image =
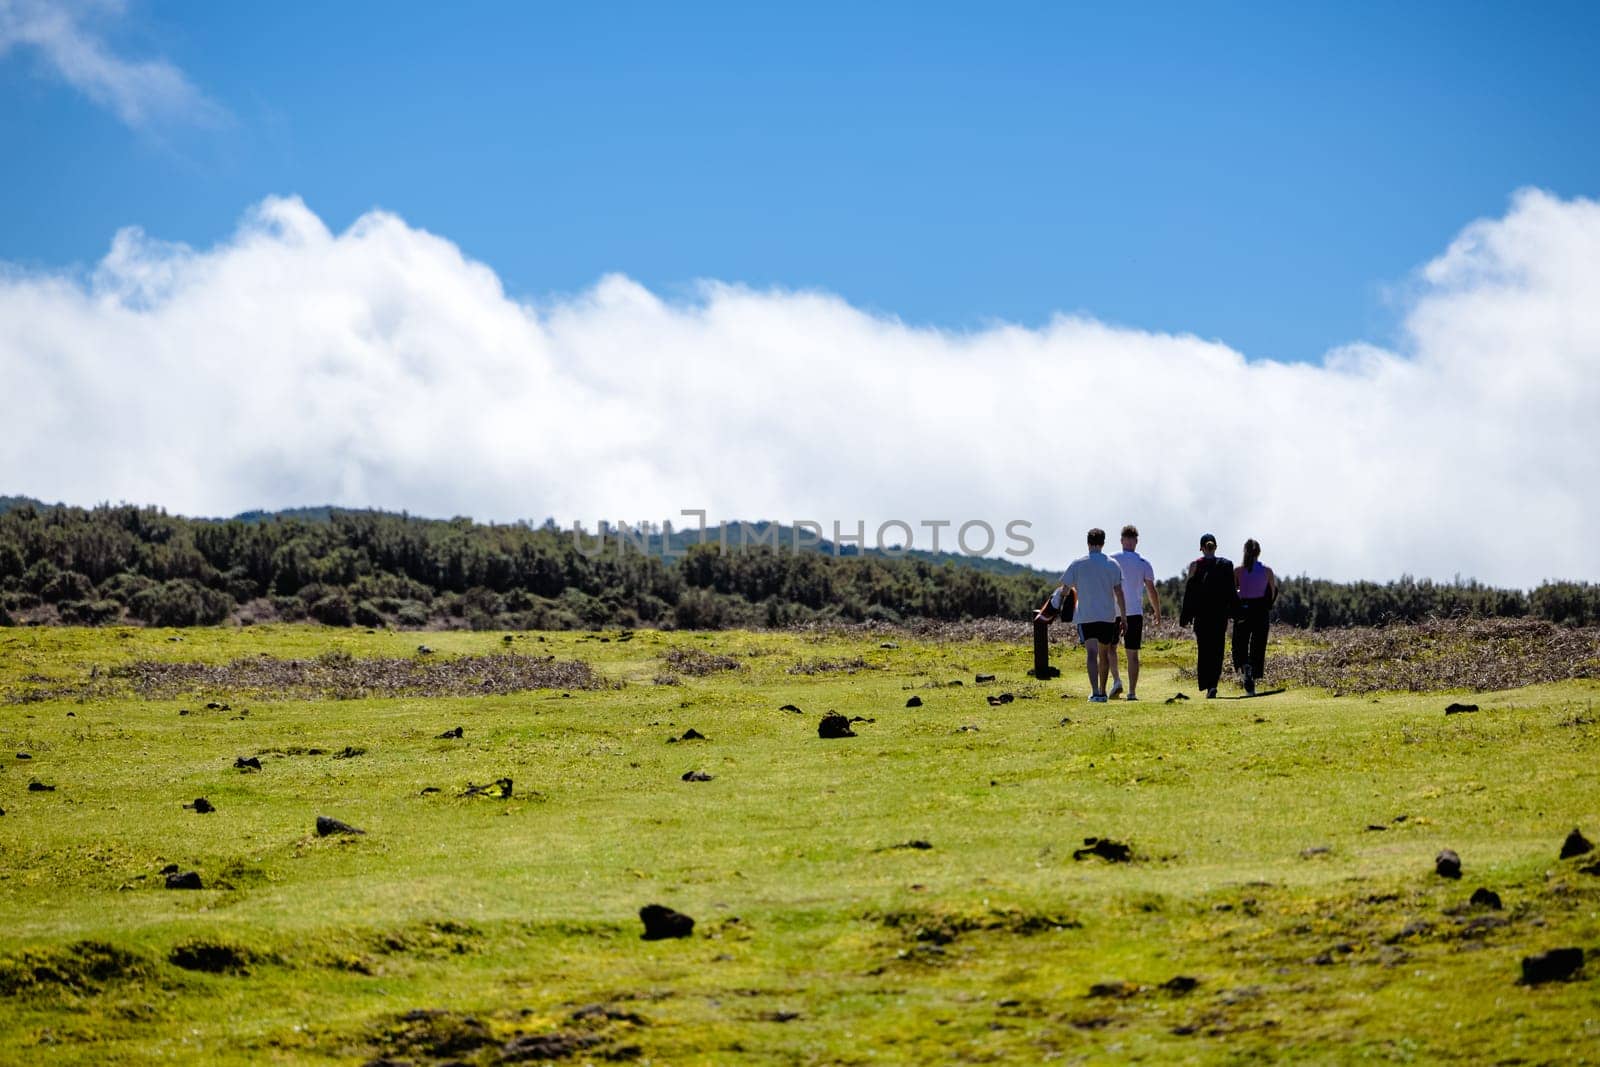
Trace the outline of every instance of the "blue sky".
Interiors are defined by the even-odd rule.
[[[1160,574],[1177,573],[1206,529],[1232,551],[1252,536],[1279,570],[1335,579],[1462,576],[1529,587],[1546,578],[1600,579],[1600,438],[1600,68],[1600,4],[1083,5],[249,4],[102,0],[0,0],[0,397],[11,399],[0,444],[0,491],[78,503],[129,501],[202,516],[327,503],[494,520],[679,521],[685,508],[720,518],[842,525],[1032,522],[1033,564],[1055,567],[1081,552],[1084,529],[1136,522]],[[1505,530],[1484,516],[1525,516],[1541,533],[1537,552],[1508,551]]]
[[[65,83],[34,50],[15,46],[0,59],[0,258],[35,268],[94,263],[122,225],[202,247],[229,234],[247,207],[270,194],[296,194],[337,230],[376,206],[450,239],[495,270],[515,297],[575,292],[614,270],[668,295],[699,278],[832,291],[857,306],[913,322],[970,328],[1001,320],[1037,326],[1055,312],[1084,312],[1113,323],[1219,339],[1252,358],[1313,359],[1350,340],[1389,341],[1397,316],[1390,291],[1473,218],[1502,213],[1513,190],[1530,184],[1567,197],[1599,193],[1600,4],[1063,5],[233,4],[132,1],[124,10],[85,7],[81,23],[125,59],[169,61],[215,109],[131,126]]]

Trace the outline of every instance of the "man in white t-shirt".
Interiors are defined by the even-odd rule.
[[[1123,527],[1121,533],[1122,551],[1111,556],[1121,569],[1123,594],[1126,606],[1126,629],[1123,642],[1127,652],[1128,677],[1127,700],[1137,700],[1136,691],[1139,677],[1143,622],[1142,599],[1144,592],[1148,592],[1155,624],[1161,621],[1161,607],[1152,565],[1136,551],[1139,535],[1137,528],[1130,524]],[[1111,651],[1114,683],[1110,696],[1114,698],[1122,687],[1116,671],[1116,655],[1114,646]]]
[[[1125,623],[1124,596],[1122,574],[1116,563],[1103,552],[1105,532],[1095,527],[1087,535],[1088,554],[1073,561],[1064,573],[1060,583],[1064,590],[1072,590],[1076,597],[1075,617],[1086,653],[1088,673],[1092,691],[1090,702],[1103,703],[1108,699],[1105,693],[1106,665],[1102,650],[1111,651]]]

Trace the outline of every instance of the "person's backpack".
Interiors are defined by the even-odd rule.
[[[1075,592],[1058,585],[1037,612],[1035,619],[1049,623],[1059,619],[1070,622],[1075,612]]]

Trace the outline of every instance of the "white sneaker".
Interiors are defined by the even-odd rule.
[[[1115,700],[1123,691],[1123,683],[1119,680],[1115,681],[1107,696],[1108,700]]]

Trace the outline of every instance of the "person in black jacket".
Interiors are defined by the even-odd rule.
[[[1232,561],[1216,555],[1217,540],[1211,533],[1205,533],[1200,540],[1201,556],[1189,565],[1180,615],[1180,625],[1194,625],[1197,645],[1197,685],[1206,691],[1208,698],[1215,698],[1221,674],[1228,623],[1237,612],[1238,597]]]

